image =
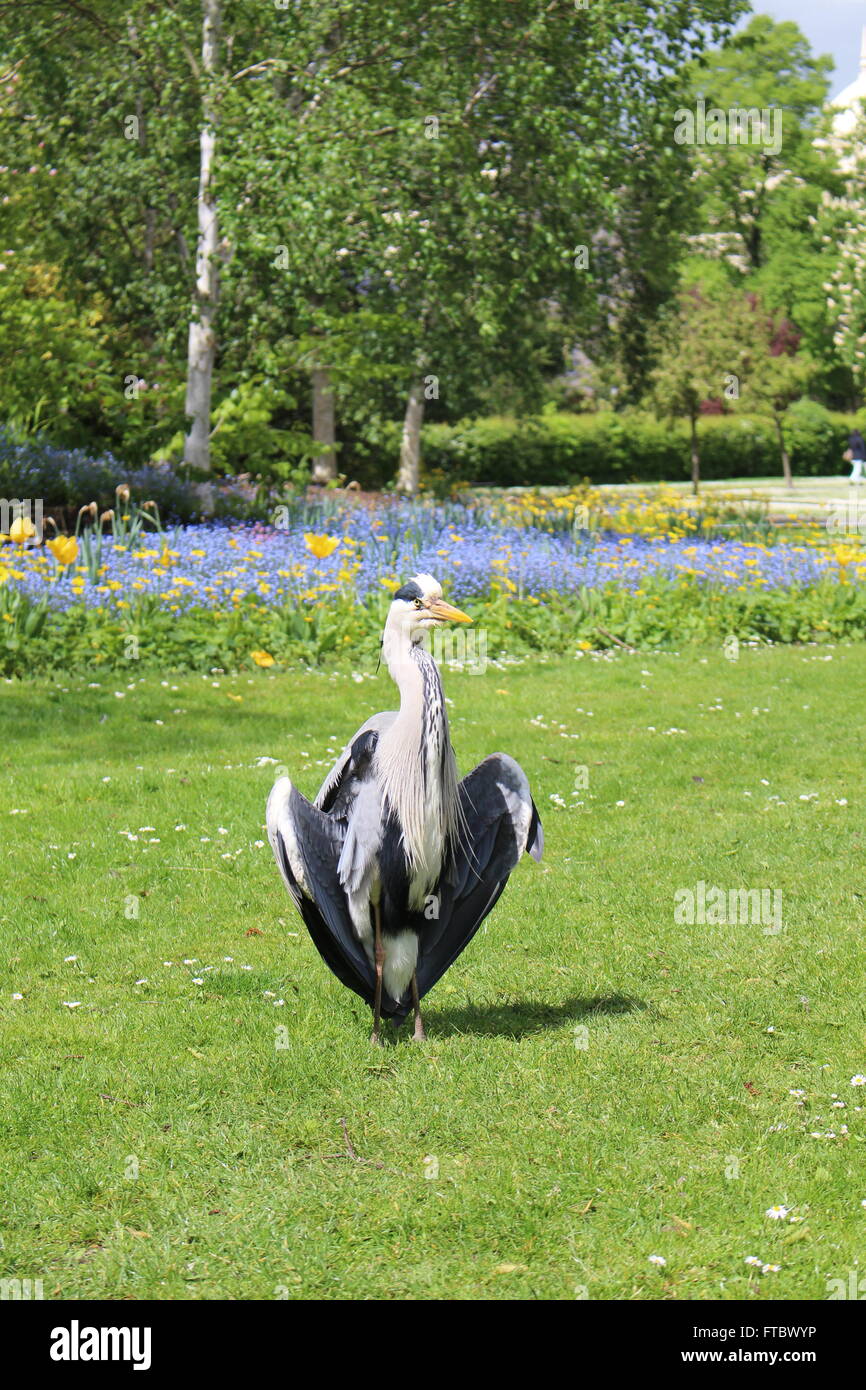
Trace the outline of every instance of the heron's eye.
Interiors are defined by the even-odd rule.
[[[414,607],[417,609],[421,609],[423,606],[422,600],[419,598],[414,599]]]

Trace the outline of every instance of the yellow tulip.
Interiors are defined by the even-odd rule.
[[[256,665],[263,668],[271,667],[274,663],[274,658],[267,652],[259,649],[251,652],[251,656]]]
[[[73,563],[78,558],[78,544],[75,537],[59,536],[55,539],[47,542],[47,546],[61,567],[65,567]]]
[[[327,536],[309,532],[304,534],[305,543],[308,549],[318,559],[329,557],[340,544],[339,540]]]
[[[9,578],[10,572],[6,567],[0,566],[0,586]]]
[[[11,524],[9,535],[14,544],[22,544],[36,535],[36,529],[32,522],[27,518],[23,516],[19,516]]]

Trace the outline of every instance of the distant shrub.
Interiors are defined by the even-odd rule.
[[[45,508],[77,508],[94,500],[101,510],[115,506],[117,485],[127,483],[136,502],[154,500],[164,523],[185,523],[201,519],[202,504],[193,484],[166,467],[144,466],[130,469],[109,453],[95,459],[84,450],[54,447],[39,437],[22,441],[0,428],[0,497],[41,500]],[[249,509],[243,497],[233,495],[230,485],[217,498],[217,514],[244,516]]]
[[[434,424],[424,428],[422,442],[424,467],[441,491],[450,480],[480,486],[536,486],[574,484],[585,478],[594,483],[675,481],[689,476],[689,443],[686,422],[669,422],[641,413],[568,414],[564,412],[528,418],[491,417],[452,425]],[[701,417],[698,427],[703,479],[782,476],[777,432],[769,420],[738,414]],[[785,424],[794,472],[802,476],[836,474],[845,470],[841,459],[853,421],[806,399],[789,408]]]

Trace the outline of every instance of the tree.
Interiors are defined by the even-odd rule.
[[[698,57],[689,72],[692,102],[703,102],[703,132],[695,130],[691,146],[697,174],[697,189],[702,202],[701,222],[710,232],[702,239],[712,255],[727,245],[743,270],[757,272],[768,263],[777,233],[794,219],[803,237],[809,239],[809,225],[828,180],[833,178],[832,160],[814,142],[818,117],[827,95],[833,60],[828,56],[814,57],[800,28],[791,20],[776,24],[768,15],[755,15],[746,28],[726,40],[723,46]]]
[[[673,419],[685,417],[689,425],[692,492],[698,495],[700,483],[700,455],[697,425],[703,404],[725,397],[733,384],[730,379],[733,350],[727,330],[728,295],[711,300],[696,287],[681,289],[673,307],[663,315],[655,335],[654,346],[656,365],[650,375],[652,399],[660,413]]]
[[[20,6],[0,2],[0,53],[17,78],[1,118],[18,168],[38,157],[61,169],[33,245],[33,256],[57,266],[63,290],[76,304],[103,303],[119,394],[128,373],[153,384],[148,416],[137,399],[102,422],[102,439],[134,439],[143,452],[183,432],[185,398],[189,422],[184,456],[200,468],[236,434],[249,403],[257,456],[261,427],[272,426],[274,468],[290,468],[281,447],[321,460],[326,475],[336,468],[329,418],[300,430],[293,379],[316,374],[318,404],[362,412],[375,394],[391,408],[398,390],[410,402],[405,481],[415,487],[421,410],[444,388],[437,409],[456,412],[481,398],[493,376],[517,392],[537,374],[543,340],[596,329],[608,270],[597,238],[616,224],[630,170],[641,159],[651,175],[661,146],[656,110],[669,107],[685,61],[725,33],[742,8],[741,0],[657,0],[648,8],[627,0],[584,9],[567,0],[511,0],[505,11],[484,0],[375,0],[248,6],[229,0],[105,0],[98,8],[66,0],[31,7],[26,35],[15,23]],[[673,179],[666,173],[652,185],[674,203]],[[661,275],[644,298],[648,306],[666,294]],[[636,253],[634,284],[650,284]],[[575,251],[588,248],[590,264],[578,266]],[[619,234],[639,243],[620,216]]]
[[[790,452],[785,434],[785,418],[789,406],[806,394],[815,372],[815,364],[804,354],[798,352],[801,335],[789,321],[776,318],[763,307],[756,295],[744,295],[734,300],[730,307],[728,330],[733,340],[738,386],[735,408],[754,415],[769,417],[776,430],[784,479],[788,488],[793,486]]]
[[[185,443],[184,460],[198,470],[207,472],[210,467],[209,442],[211,423],[211,394],[216,345],[216,318],[219,296],[218,263],[218,219],[213,186],[216,137],[215,79],[217,74],[219,37],[222,17],[221,0],[202,0],[202,101],[197,209],[198,231],[195,274],[196,312],[189,325],[186,413],[191,422]]]

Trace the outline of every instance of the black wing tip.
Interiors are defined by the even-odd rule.
[[[527,838],[526,852],[537,862],[541,862],[544,848],[544,832],[537,809],[533,800],[532,805],[532,817]]]

